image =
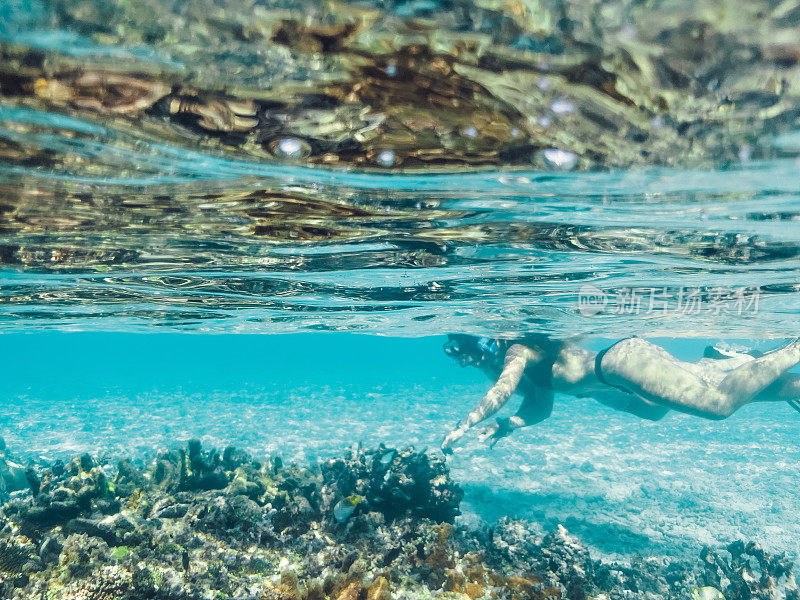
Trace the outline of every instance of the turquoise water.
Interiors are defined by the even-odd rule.
[[[390,596],[344,595],[344,583],[325,583],[324,595],[333,600],[391,600],[458,594],[454,573],[468,572],[470,552],[504,575],[536,578],[537,592],[522,596],[498,585],[494,598],[682,598],[703,584],[724,589],[727,598],[798,598],[794,579],[763,563],[760,594],[696,557],[739,540],[755,542],[769,554],[799,559],[800,416],[786,401],[748,404],[724,421],[671,412],[663,421],[645,421],[592,400],[556,393],[552,417],[488,447],[470,434],[454,454],[441,459],[442,437],[476,405],[492,383],[477,369],[461,367],[442,350],[449,333],[510,340],[541,333],[596,352],[640,335],[684,361],[698,361],[708,345],[737,351],[771,351],[800,332],[800,100],[796,8],[759,1],[746,10],[726,2],[0,2],[0,431],[5,479],[0,495],[0,596],[19,600],[34,591],[79,600],[103,564],[135,575],[134,559],[194,590],[158,598],[312,600],[310,579],[329,577],[334,555],[345,574],[349,552],[368,564],[366,582],[386,574]],[[446,568],[428,550],[440,530],[416,518],[378,526],[368,500],[340,521],[343,501],[358,507],[365,499],[319,487],[339,507],[302,533],[242,538],[238,512],[215,534],[187,506],[223,505],[209,490],[154,488],[164,456],[197,438],[206,449],[236,445],[258,461],[317,467],[360,448],[413,448],[435,461],[464,493]],[[41,508],[79,493],[82,480],[111,481],[125,491],[123,458],[147,473],[138,489],[117,493],[118,513],[106,512],[109,496],[47,530],[31,529],[14,502]],[[150,537],[124,542],[102,531],[108,514],[140,519],[129,527]],[[524,557],[527,542],[547,555],[552,541],[569,556],[558,569]],[[69,545],[110,545],[82,576]],[[38,563],[18,569],[4,553],[9,546],[35,547]],[[301,579],[303,594],[270,596],[288,569]],[[227,469],[225,495],[260,462]],[[339,547],[316,565],[310,548],[326,536]],[[254,567],[208,556],[271,553]],[[68,484],[59,463],[89,453]],[[155,535],[161,513],[174,500],[183,509]],[[280,508],[278,497],[256,499],[266,521]],[[585,548],[597,563],[588,572],[570,548]],[[563,574],[574,563],[587,585],[579,590]],[[191,578],[228,565],[214,585]],[[656,564],[668,584],[640,583]],[[391,571],[395,551],[415,565]],[[218,582],[250,574],[249,585]],[[495,558],[501,547],[524,558]]]
[[[406,446],[436,452],[444,433],[475,404],[488,387],[486,378],[476,370],[461,368],[441,351],[444,336],[404,339],[336,333],[271,336],[233,335],[51,333],[6,335],[5,376],[0,386],[5,402],[1,420],[7,444],[27,459],[66,457],[88,450],[113,456],[146,455],[177,440],[196,437],[217,448],[233,442],[257,455],[272,454],[300,463],[335,457],[352,444]],[[785,404],[759,404],[746,407],[723,423],[677,414],[653,424],[592,402],[562,396],[558,398],[551,419],[502,441],[492,451],[472,438],[450,460],[451,469],[466,493],[461,520],[473,524],[510,515],[529,519],[546,532],[562,522],[601,556],[627,558],[638,555],[694,557],[702,546],[727,543],[737,538],[754,539],[773,552],[799,553],[794,497],[800,462],[796,443],[797,414]],[[654,339],[684,360],[695,360],[706,340]],[[598,348],[610,341],[599,339],[588,346]]]

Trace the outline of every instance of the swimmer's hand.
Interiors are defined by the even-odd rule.
[[[510,425],[510,421],[507,417],[502,419],[498,418],[495,423],[492,424],[483,429],[479,436],[479,442],[487,443],[491,449],[501,439],[511,434],[513,429]]]
[[[453,450],[452,449],[453,445],[469,430],[459,423],[457,426],[446,435],[442,443],[441,447],[443,454],[452,454]]]

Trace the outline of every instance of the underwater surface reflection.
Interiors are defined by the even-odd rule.
[[[745,9],[712,2],[663,4],[605,3],[379,3],[191,2],[47,2],[4,5],[0,34],[0,326],[7,332],[33,328],[131,330],[162,328],[208,331],[277,332],[332,330],[424,335],[453,331],[516,334],[539,332],[738,336],[794,336],[798,294],[797,129],[795,14],[789,6],[758,2]],[[587,286],[606,300],[593,315],[580,310],[581,289]],[[658,298],[659,310],[628,311],[631,294]],[[736,301],[756,297],[758,309],[742,311]]]

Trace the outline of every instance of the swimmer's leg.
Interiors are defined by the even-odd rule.
[[[796,339],[785,346],[765,354],[741,366],[730,372],[720,385],[720,390],[724,393],[741,398],[748,398],[744,403],[751,400],[758,394],[781,377],[787,370],[800,363],[800,339]]]
[[[793,373],[785,373],[766,388],[754,398],[754,401],[787,401],[791,407],[800,412],[800,375]]]
[[[630,393],[626,393],[620,390],[614,389],[594,392],[589,396],[602,404],[618,411],[625,412],[646,420],[657,421],[661,419],[669,412],[670,408],[649,401]]]
[[[667,406],[660,405],[632,395],[630,403],[622,410],[640,418],[652,421],[658,421],[664,417],[670,410]]]
[[[520,344],[514,344],[507,350],[504,360],[504,367],[496,383],[487,393],[480,402],[466,417],[458,423],[457,427],[447,434],[442,444],[442,450],[448,452],[454,443],[466,433],[473,426],[494,414],[506,403],[517,388],[527,365],[529,361],[543,360],[543,354]]]
[[[501,439],[509,435],[515,430],[537,424],[548,418],[552,413],[554,394],[552,390],[536,388],[535,392],[526,396],[516,414],[509,418],[503,418],[490,425],[481,432],[478,440],[488,443],[491,448]]]
[[[602,361],[601,367],[604,376],[611,384],[620,386],[647,400],[666,407],[712,419],[726,418],[745,404],[754,400],[756,396],[777,380],[788,369],[800,362],[800,340],[795,340],[786,346],[744,364],[730,372],[718,386],[712,386],[698,376],[689,365],[675,358],[665,350],[640,338],[632,338],[618,343],[608,351]]]

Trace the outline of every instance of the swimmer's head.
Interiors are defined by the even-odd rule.
[[[457,360],[462,367],[471,366],[480,366],[489,361],[493,361],[497,359],[500,351],[500,346],[498,341],[491,338],[480,338],[475,336],[460,334],[448,334],[448,341],[444,344],[443,349],[447,355]]]

